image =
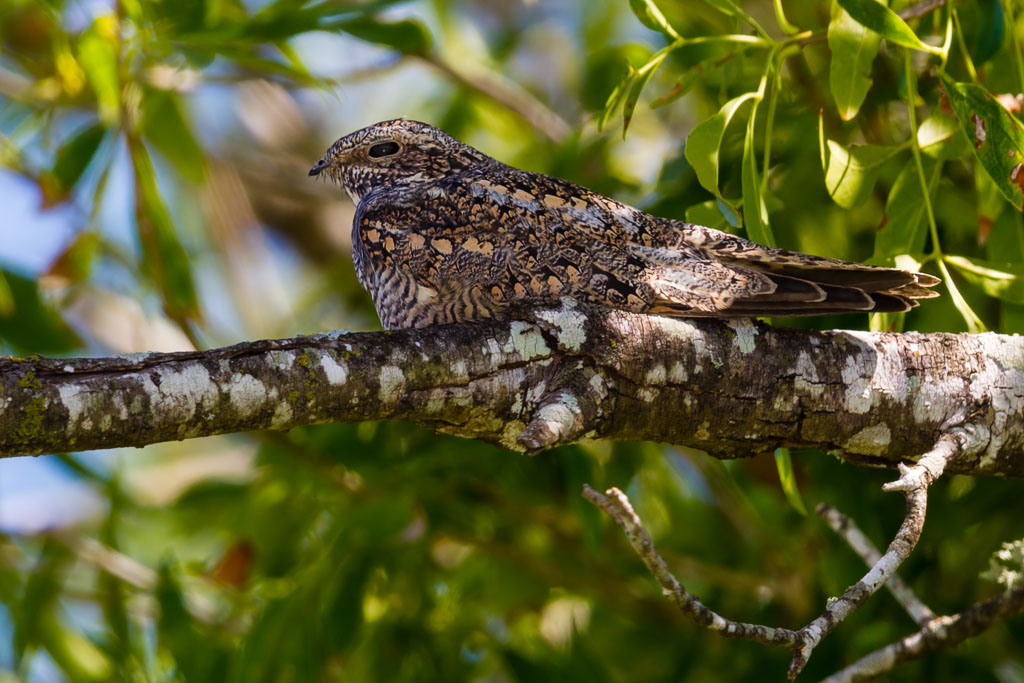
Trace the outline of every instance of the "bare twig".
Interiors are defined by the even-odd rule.
[[[792,681],[803,670],[816,646],[893,576],[896,570],[911,553],[920,537],[926,516],[928,486],[940,476],[948,463],[957,456],[975,449],[979,438],[973,426],[965,426],[943,434],[932,449],[911,466],[899,463],[900,479],[884,486],[884,490],[901,490],[906,497],[907,508],[904,520],[884,555],[880,555],[854,526],[833,510],[833,527],[847,527],[841,533],[870,564],[869,571],[838,598],[830,600],[823,613],[798,631],[733,621],[714,612],[686,590],[671,572],[626,496],[617,488],[608,489],[603,496],[586,484],[582,496],[607,513],[621,526],[634,549],[660,584],[665,595],[685,614],[708,629],[729,637],[789,647],[794,653],[787,675]],[[897,597],[919,623],[943,625],[904,585],[902,597]],[[828,521],[828,509],[819,511]]]
[[[559,143],[565,140],[571,132],[571,126],[557,114],[524,88],[494,72],[486,71],[481,68],[470,69],[463,65],[457,68],[437,54],[426,54],[418,58],[452,80],[493,100],[504,107],[522,116],[531,126],[554,142]]]
[[[838,599],[832,600],[823,613],[800,631],[805,636],[800,648],[796,650],[787,675],[792,681],[805,666],[815,646],[848,617],[893,576],[896,570],[914,549],[923,529],[927,506],[927,487],[940,476],[948,462],[963,451],[969,440],[962,435],[963,429],[954,433],[943,434],[931,451],[922,456],[914,466],[898,465],[901,476],[898,480],[884,485],[882,489],[888,491],[901,490],[907,498],[907,509],[904,520],[887,550],[871,567],[861,580],[848,588]]]
[[[584,498],[607,513],[621,526],[634,549],[660,584],[666,597],[673,601],[681,611],[699,624],[726,637],[751,640],[767,644],[791,646],[798,642],[799,634],[795,631],[729,620],[716,613],[703,604],[697,597],[689,593],[670,571],[667,564],[658,552],[649,534],[626,496],[617,488],[608,489],[603,495],[585,483],[583,490]]]
[[[825,683],[844,683],[871,679],[890,670],[899,664],[919,657],[935,650],[949,648],[986,630],[999,621],[1024,613],[1024,588],[1018,588],[998,595],[979,603],[956,615],[939,617],[930,622],[917,632],[872,653],[825,679]]]
[[[846,541],[868,566],[874,566],[881,558],[881,554],[874,545],[852,520],[832,506],[824,504],[819,504],[816,511],[835,533]],[[920,600],[898,575],[893,574],[885,585],[899,603],[917,623],[923,626],[936,617],[933,611]]]
[[[70,533],[52,533],[52,537],[71,550],[80,560],[93,565],[118,579],[141,590],[150,591],[156,588],[158,581],[157,573],[139,562],[94,539]],[[200,622],[210,624],[216,622],[216,615],[214,607],[206,598],[192,591],[183,591],[186,607],[191,615]]]

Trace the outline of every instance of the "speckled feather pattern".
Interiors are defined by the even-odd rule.
[[[372,297],[384,328],[391,329],[499,317],[511,302],[530,300],[550,301],[566,296],[626,311],[676,316],[749,317],[763,315],[804,315],[857,311],[903,311],[938,293],[928,289],[940,281],[929,275],[863,265],[766,247],[710,228],[654,216],[560,179],[512,168],[424,123],[401,119],[376,124],[338,140],[310,172],[337,180],[357,204],[352,240],[355,266],[360,282]],[[395,143],[398,151],[375,158],[369,150],[384,143]]]

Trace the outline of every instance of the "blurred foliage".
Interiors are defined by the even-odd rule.
[[[0,264],[0,352],[74,354],[217,345],[242,339],[376,324],[368,298],[355,283],[347,251],[352,208],[336,188],[310,182],[304,172],[333,138],[378,119],[405,113],[432,122],[510,163],[570,179],[651,210],[821,255],[932,270],[945,279],[944,295],[905,316],[875,316],[871,329],[1020,331],[1024,325],[1024,171],[1022,13],[1010,0],[919,6],[861,0],[822,3],[716,0],[326,2],[318,0],[8,0],[0,4],[0,162],[45,211],[67,209],[73,235],[48,267],[33,273]],[[725,464],[698,453],[644,444],[586,444],[528,459],[402,424],[328,426],[161,446],[115,459],[79,454],[58,456],[64,470],[95,491],[105,511],[57,532],[0,536],[0,680],[339,681],[745,680],[783,673],[788,653],[714,636],[688,623],[665,601],[617,529],[579,497],[582,483],[626,489],[682,582],[713,608],[736,619],[796,627],[864,571],[855,556],[820,523],[793,510],[825,500],[852,516],[880,546],[898,525],[903,501],[878,489],[889,476],[818,454],[780,452]],[[977,578],[1001,543],[1020,537],[1024,506],[1017,482],[952,477],[935,486],[925,536],[902,573],[936,612],[955,612],[996,589]],[[957,649],[897,669],[891,680],[1024,680],[1019,618]],[[916,628],[883,593],[819,646],[804,677],[818,678]],[[869,320],[850,316],[777,322],[805,326],[866,326]],[[34,231],[0,218],[0,240]],[[625,139],[599,131],[619,124]]]

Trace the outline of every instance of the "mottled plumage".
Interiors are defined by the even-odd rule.
[[[510,302],[530,299],[551,300],[564,296],[628,311],[684,317],[739,317],[806,315],[858,311],[900,312],[917,305],[916,299],[937,296],[930,288],[940,281],[931,275],[868,266],[766,247],[710,228],[654,216],[561,179],[523,171],[501,163],[426,124],[402,119],[375,124],[337,140],[309,173],[326,175],[342,185],[357,205],[353,229],[354,262],[361,283],[372,296],[384,328],[389,329],[499,317]]]

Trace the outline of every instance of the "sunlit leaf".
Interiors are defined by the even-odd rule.
[[[944,76],[947,96],[965,134],[972,144],[978,161],[991,177],[1006,199],[1019,211],[1024,207],[1024,135],[1024,126],[1001,105],[994,96],[981,86],[954,82]]]
[[[839,205],[845,208],[853,208],[864,203],[871,191],[884,163],[901,151],[902,147],[890,146],[864,145],[852,147],[848,150],[833,140],[828,140],[829,157],[825,180],[826,188],[831,198]]]
[[[926,236],[925,221],[925,202],[915,160],[910,158],[899,174],[887,198],[884,223],[876,235],[874,253],[875,257],[892,257],[903,254],[916,253],[923,251]],[[922,157],[922,164],[930,191],[933,194],[941,172],[941,164],[928,157]]]
[[[637,71],[630,65],[629,70],[622,80],[610,94],[607,99],[597,122],[598,130],[603,130],[607,123],[618,109],[628,93]]]
[[[971,333],[976,333],[985,332],[987,328],[970,306],[960,292],[949,271],[946,267],[946,260],[942,259],[937,262],[946,287],[954,305],[960,313],[967,325],[968,329]]]
[[[788,502],[800,514],[806,517],[807,511],[800,493],[792,463],[790,452],[788,448],[777,448],[774,454],[775,461],[782,489]]]
[[[919,126],[917,135],[919,147],[923,153],[938,159],[949,160],[964,157],[970,154],[970,147],[956,119],[940,113],[936,113],[924,120]]]
[[[881,41],[879,34],[867,28],[851,18],[849,14],[835,4],[827,35],[828,43],[831,52],[829,82],[831,91],[841,118],[846,121],[856,116],[872,83],[871,68]]]
[[[655,53],[650,60],[638,69],[633,77],[623,105],[623,136],[625,136],[632,118],[639,97],[644,87],[674,47],[670,45]]]
[[[762,187],[757,165],[757,156],[754,143],[755,127],[755,120],[752,116],[748,121],[742,160],[742,175],[743,213],[744,225],[748,238],[758,243],[772,246],[776,244],[769,224],[768,211],[762,191]]]
[[[415,55],[427,54],[432,45],[432,39],[425,26],[418,21],[409,19],[387,22],[368,17],[360,17],[353,19],[329,23],[321,27],[341,30],[362,40],[390,47],[404,54]]]
[[[17,353],[32,353],[53,354],[67,352],[82,343],[74,333],[40,295],[37,283],[27,278],[8,271],[0,271],[0,278],[6,286],[10,304],[6,309],[6,314],[0,311],[0,341],[11,346]]]
[[[839,5],[857,22],[889,41],[910,48],[932,52],[936,50],[922,42],[904,20],[887,7],[876,0],[837,0]]]
[[[945,256],[946,262],[954,266],[969,281],[982,286],[985,292],[990,296],[1014,303],[1024,304],[1024,263],[992,263],[979,259],[960,256]]]
[[[740,106],[754,97],[756,93],[747,93],[729,101],[715,114],[693,128],[687,137],[684,152],[686,158],[693,168],[701,185],[721,199],[721,194],[718,187],[720,147],[726,128]]]
[[[44,175],[42,185],[45,196],[44,201],[48,206],[65,199],[94,158],[107,132],[106,125],[98,123],[86,126],[75,133],[58,151],[52,171]]]
[[[121,88],[118,74],[117,19],[110,15],[106,15],[96,18],[91,27],[83,32],[78,42],[78,59],[96,96],[101,120],[109,124],[117,122],[120,117]]]
[[[204,176],[205,164],[203,153],[193,134],[191,125],[187,121],[177,94],[166,91],[145,88],[143,92],[140,123],[142,135],[149,142],[169,160],[182,176],[193,182],[200,183]]]
[[[629,0],[629,3],[634,13],[637,17],[646,27],[664,34],[670,38],[675,40],[681,38],[678,34],[667,21],[662,13],[653,0]]]
[[[693,223],[720,230],[728,231],[730,227],[729,223],[719,207],[719,200],[714,199],[690,206],[686,209],[685,216],[687,222]]]
[[[160,194],[152,164],[144,147],[138,143],[131,145],[131,155],[135,173],[136,189],[136,214],[137,228],[144,255],[144,265],[152,277],[163,299],[165,311],[173,319],[180,322],[199,317],[198,304],[188,256],[179,240],[170,214]]]

